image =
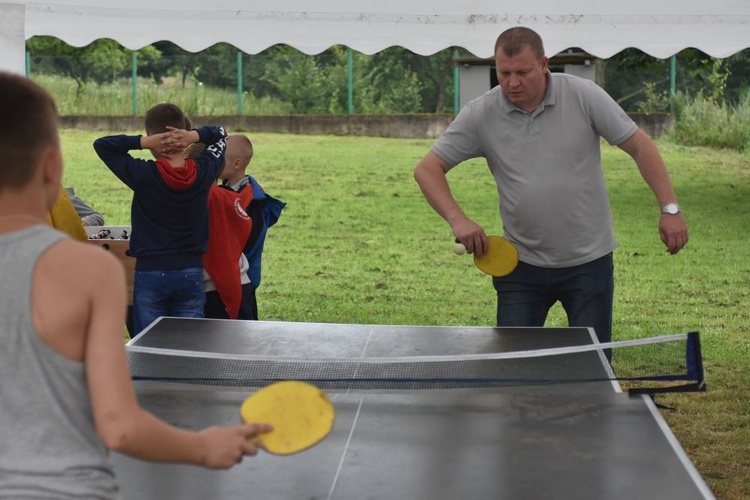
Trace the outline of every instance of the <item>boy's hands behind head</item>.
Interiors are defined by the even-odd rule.
[[[163,142],[166,135],[166,133],[161,134],[157,134],[146,136],[142,136],[140,143],[142,149],[147,149],[151,151],[154,157],[158,159],[172,156],[182,151],[183,148],[176,147],[172,142]]]
[[[186,148],[190,145],[199,141],[199,136],[196,130],[190,130],[190,131],[167,126],[167,132],[147,136],[141,138],[141,146],[152,151],[153,155],[157,158],[166,157],[177,155],[182,155]]]
[[[161,134],[161,144],[166,148],[174,148],[174,151],[183,151],[191,144],[199,142],[200,138],[198,132],[194,130],[190,130],[178,129],[173,127],[167,126],[167,132]]]

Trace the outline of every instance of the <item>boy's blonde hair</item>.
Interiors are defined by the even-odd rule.
[[[243,170],[249,163],[253,156],[254,152],[252,143],[248,137],[244,135],[239,134],[229,136],[227,140],[227,146],[226,155],[235,157],[241,159]]]

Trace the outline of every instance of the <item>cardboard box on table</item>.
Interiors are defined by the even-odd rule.
[[[110,252],[121,262],[125,270],[128,306],[132,306],[133,300],[133,286],[135,262],[136,258],[129,256],[129,249],[130,239],[116,239],[126,230],[129,238],[131,233],[131,226],[86,226],[85,229],[88,236],[94,235],[106,229],[110,231],[110,235],[112,239],[91,239],[87,240],[89,244],[97,245]]]

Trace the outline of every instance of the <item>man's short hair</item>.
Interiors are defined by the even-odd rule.
[[[519,54],[525,47],[529,47],[539,60],[545,58],[545,53],[542,38],[534,31],[525,27],[515,27],[507,30],[500,34],[496,41],[495,48],[495,55],[500,48],[506,56],[513,57]]]
[[[154,106],[147,111],[145,118],[145,127],[147,135],[153,135],[163,133],[167,131],[167,125],[179,129],[191,129],[191,122],[179,107],[174,104],[168,103],[162,103]]]
[[[0,166],[0,190],[24,188],[31,180],[45,150],[52,148],[59,148],[58,126],[58,116],[55,102],[49,93],[33,81],[25,77],[0,70],[0,150],[3,156]]]

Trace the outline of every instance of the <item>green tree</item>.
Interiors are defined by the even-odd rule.
[[[428,56],[421,56],[405,49],[400,49],[406,65],[412,70],[421,83],[422,111],[433,113],[453,113],[453,59],[454,52],[460,56],[470,55],[464,48],[452,47],[440,51]]]
[[[31,58],[31,64],[34,71],[61,75],[73,78],[77,83],[79,88],[89,82],[103,83],[129,77],[129,72],[132,62],[132,52],[111,39],[100,39],[84,47],[78,47],[70,46],[58,38],[47,36],[36,36],[28,40],[26,46]],[[160,57],[160,52],[150,45],[138,51],[138,63],[145,66]]]
[[[632,48],[624,50],[603,62],[604,70],[603,86],[626,110],[653,111],[667,111],[669,101],[663,97],[669,95],[670,75],[670,59],[657,59],[637,49]],[[676,91],[688,95],[704,95],[712,99],[723,100],[731,68],[721,60],[712,58],[700,50],[689,48],[676,53]],[[654,106],[664,109],[649,109]]]
[[[261,79],[271,87],[275,96],[289,103],[292,107],[294,113],[302,114],[343,113],[346,109],[347,91],[346,93],[347,78],[346,53],[342,47],[334,47],[321,57],[308,56],[289,46],[275,46],[271,52],[274,57],[266,62],[265,71]]]
[[[403,49],[396,47],[391,47],[372,56],[366,56],[358,53],[355,59],[355,80],[354,84],[357,108],[357,112],[364,114],[399,113],[408,113],[419,112],[423,111],[423,100],[422,95],[423,85],[418,76],[409,66],[402,53]]]

